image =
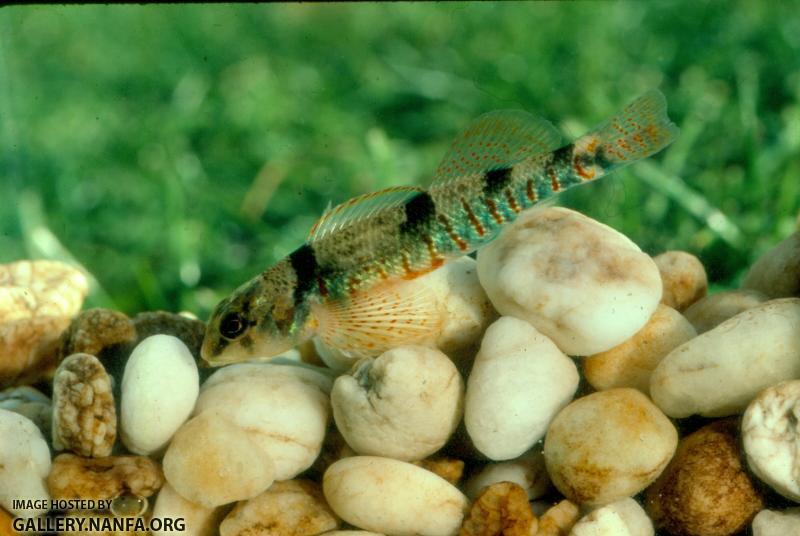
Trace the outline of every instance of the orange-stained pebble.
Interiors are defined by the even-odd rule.
[[[530,536],[537,534],[538,522],[529,505],[526,491],[517,484],[509,482],[498,482],[485,488],[472,505],[460,529],[459,536],[489,536],[500,534],[507,536]]]
[[[537,536],[567,536],[580,517],[579,507],[568,500],[563,500],[549,509],[539,518],[538,531],[534,533]]]
[[[688,306],[706,296],[708,284],[705,268],[697,257],[682,251],[667,251],[653,258],[660,272],[663,288],[661,303],[680,311],[685,310]]]
[[[418,461],[412,463],[436,474],[447,481],[451,484],[457,486],[463,474],[465,464],[462,460],[444,457],[430,458]]]

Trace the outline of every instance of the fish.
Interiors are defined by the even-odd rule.
[[[655,88],[640,96],[615,116],[570,143],[562,144],[559,132],[549,122],[521,110],[501,110],[485,113],[470,123],[453,142],[436,171],[429,187],[400,186],[358,196],[324,212],[310,230],[304,245],[242,285],[216,306],[209,320],[201,351],[202,358],[212,367],[250,359],[274,357],[316,337],[327,347],[352,357],[371,357],[400,345],[430,342],[442,322],[435,298],[423,286],[408,283],[457,258],[478,250],[523,212],[566,189],[594,181],[626,165],[659,152],[677,137],[679,130],[666,114],[666,98]]]

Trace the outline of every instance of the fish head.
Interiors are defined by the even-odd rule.
[[[303,331],[295,302],[294,289],[296,285],[296,277],[288,262],[283,261],[247,282],[218,304],[208,322],[201,352],[202,359],[212,366],[217,366],[256,358],[271,357],[287,351],[303,341]]]

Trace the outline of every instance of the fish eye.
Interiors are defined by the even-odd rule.
[[[234,339],[243,333],[246,327],[246,323],[240,314],[233,312],[224,316],[220,323],[220,332],[225,338]]]

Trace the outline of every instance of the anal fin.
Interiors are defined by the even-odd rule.
[[[428,286],[416,280],[387,283],[355,294],[344,300],[314,305],[313,312],[318,325],[317,335],[325,345],[355,358],[376,356],[392,348],[406,345],[431,343],[438,332],[443,319],[436,295]]]

